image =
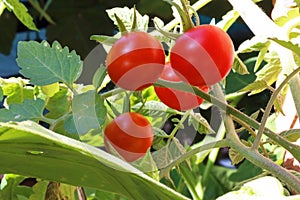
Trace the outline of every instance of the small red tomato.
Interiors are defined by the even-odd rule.
[[[175,72],[181,79],[190,84],[197,86],[206,85],[210,86],[222,80],[231,70],[234,59],[234,47],[231,39],[226,32],[216,26],[210,25],[201,25],[191,29],[186,32],[176,40],[175,44],[171,50],[170,57],[171,66],[175,69]]]
[[[203,99],[194,94],[192,88],[186,88],[192,91],[190,92],[185,92],[183,91],[156,86],[155,91],[159,99],[165,104],[171,108],[181,111],[183,111],[196,108],[198,106],[203,102]],[[182,81],[176,74],[172,68],[170,63],[167,63],[160,77],[162,79],[167,81],[176,82],[180,82]],[[206,92],[209,90],[207,86],[201,86],[200,89]]]
[[[132,162],[144,156],[147,151],[151,146],[153,141],[153,135],[154,135],[152,127],[148,120],[142,115],[134,112],[129,112],[121,114],[117,117],[107,125],[104,131],[104,140],[106,151],[110,152],[109,144],[128,162]]]
[[[115,84],[124,89],[134,91],[141,90],[151,85],[156,82],[160,75],[163,69],[165,61],[165,56],[163,48],[160,42],[156,38],[149,34],[145,32],[129,32],[123,36],[113,45],[106,58],[106,62],[108,73],[111,79]]]

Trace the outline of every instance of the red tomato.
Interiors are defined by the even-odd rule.
[[[112,81],[117,85],[122,88],[133,91],[141,90],[153,84],[159,77],[163,69],[165,61],[165,56],[164,51],[160,42],[156,38],[145,32],[129,32],[120,38],[112,47],[107,56],[106,61],[108,73]]]
[[[193,95],[193,91],[191,87],[186,89],[188,89],[192,91],[190,92],[186,92],[178,90],[161,87],[155,87],[155,91],[160,100],[165,104],[171,108],[181,111],[183,111],[196,108],[198,106],[203,102],[203,99],[194,94]],[[181,80],[176,74],[172,68],[170,63],[167,63],[160,77],[161,79],[173,82],[181,82]],[[201,86],[199,88],[206,92],[209,90],[207,86]]]
[[[107,125],[104,131],[104,140],[106,151],[110,152],[109,144],[128,162],[132,162],[145,155],[146,151],[151,147],[153,140],[153,136],[154,134],[151,125],[147,119],[143,115],[133,112],[128,112],[120,115]]]
[[[191,29],[186,32],[176,40],[175,44],[171,50],[170,61],[176,73],[183,81],[196,86],[206,85],[210,86],[222,80],[230,71],[234,60],[234,46],[228,34],[218,27],[211,25],[201,25]]]

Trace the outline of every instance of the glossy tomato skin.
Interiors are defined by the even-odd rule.
[[[106,62],[108,73],[111,79],[115,84],[124,89],[134,91],[141,90],[153,84],[159,77],[163,69],[165,61],[165,56],[163,48],[160,42],[155,38],[151,35],[145,32],[129,32],[123,36],[113,45],[106,58]]]
[[[189,30],[177,39],[174,46],[172,47],[170,55],[170,61],[178,76],[186,82],[192,85],[199,86],[206,85],[210,86],[222,80],[231,70],[234,59],[234,46],[228,34],[218,27],[211,25],[200,25]]]
[[[133,112],[129,112],[121,114],[117,117],[107,125],[104,131],[104,140],[106,151],[110,152],[109,144],[128,162],[132,162],[136,160],[145,155],[146,151],[151,147],[153,140],[153,131],[151,125],[147,119],[143,115]]]
[[[191,90],[191,92],[186,92],[168,88],[156,86],[155,91],[158,97],[163,103],[171,108],[181,111],[184,111],[198,107],[202,102],[203,104],[203,99],[194,94],[192,87],[186,89]],[[181,80],[176,74],[172,68],[170,63],[166,63],[165,67],[160,77],[162,79],[167,81],[176,82],[181,82]],[[206,92],[210,89],[206,86],[201,86],[200,89]]]

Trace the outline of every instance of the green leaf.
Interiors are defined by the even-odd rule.
[[[18,0],[3,0],[3,1],[5,5],[8,10],[13,11],[13,12],[20,21],[26,26],[30,29],[33,30],[38,31],[38,30],[33,21],[33,19],[29,13],[28,14],[28,9]]]
[[[277,25],[282,26],[293,19],[300,16],[299,11],[299,4],[298,2],[298,7],[292,8],[287,9],[284,13],[284,15],[279,17],[274,20]],[[297,0],[294,2],[299,1]]]
[[[28,197],[32,192],[31,188],[29,187],[19,185],[26,177],[20,175],[12,174],[5,174],[1,181],[0,190],[0,199],[6,200],[19,200],[19,197]]]
[[[288,141],[292,142],[296,142],[300,137],[300,129],[289,129],[291,130],[284,131],[280,133],[280,135],[288,140]]]
[[[251,91],[250,95],[256,94],[261,92],[263,91],[273,84],[277,79],[282,70],[280,63],[272,62],[270,62],[264,66],[261,70],[256,73],[257,78],[256,79],[253,83],[251,83],[247,86],[240,90],[240,92],[247,92]]]
[[[24,80],[17,78],[10,78],[8,79],[3,79],[1,84],[2,84],[3,95],[6,96],[6,97],[5,101],[7,105],[9,105],[13,103],[21,103],[25,100],[23,99],[33,99],[34,97],[34,88],[30,86],[27,86],[26,80],[25,82]]]
[[[51,97],[55,95],[59,90],[59,83],[57,82],[55,83],[43,86],[41,86],[41,89],[44,94],[48,97]]]
[[[238,164],[244,160],[244,157],[238,152],[234,149],[230,148],[229,151],[229,155],[231,162],[232,165],[234,165]]]
[[[236,10],[231,10],[228,12],[223,16],[221,21],[216,24],[216,26],[217,26],[222,29],[222,30],[227,31],[231,26],[237,19],[240,15],[239,14]]]
[[[45,108],[49,111],[46,115],[46,117],[54,119],[56,119],[69,112],[70,110],[71,103],[69,99],[70,99],[69,93],[67,88],[61,88],[60,91],[56,92],[53,96],[48,99]]]
[[[45,41],[39,43],[35,41],[29,41],[25,42],[19,42],[18,47],[18,55],[17,62],[21,69],[20,73],[26,77],[30,78],[30,82],[33,84],[42,86],[51,84],[57,82],[64,82],[68,87],[72,88],[72,84],[77,80],[81,73],[82,69],[82,62],[76,52],[74,51],[69,52],[68,47],[62,48],[60,44],[56,41],[53,42],[52,47]]]
[[[264,48],[269,47],[270,43],[266,38],[262,38],[258,36],[255,36],[249,40],[244,41],[239,47],[237,51],[237,53],[247,53],[255,51],[259,51]]]
[[[132,22],[134,17],[134,8],[129,9],[128,7],[124,7],[122,8],[118,7],[114,7],[116,8],[108,9],[106,11],[109,17],[114,23],[116,25],[118,25],[118,23],[115,17],[115,13],[121,19],[125,26],[127,30],[130,30],[132,26]],[[137,10],[136,12],[137,21],[137,25],[136,29],[140,31],[147,31],[148,28],[149,18],[147,15],[143,15],[143,17]]]
[[[200,113],[191,113],[189,116],[188,121],[189,125],[193,125],[194,129],[198,131],[200,133],[206,134],[210,134],[215,133],[212,129],[210,125],[207,120],[203,117],[202,117]]]
[[[17,123],[1,123],[0,132],[0,156],[1,160],[0,173],[7,173],[7,172],[19,174],[31,177],[37,177],[44,180],[51,180],[68,184],[94,188],[123,195],[131,199],[151,199],[155,200],[164,199],[182,200],[187,198],[151,178],[127,163],[99,149],[86,144],[55,133],[31,121]],[[41,154],[32,154],[31,151],[37,151]]]
[[[249,72],[246,65],[244,63],[236,54],[233,65],[232,67],[234,71],[242,75],[249,74]]]
[[[106,45],[113,46],[113,44],[119,39],[116,36],[118,35],[113,36],[101,35],[92,35],[90,38],[90,40],[94,40],[102,44]]]
[[[46,192],[49,181],[46,181],[42,180],[44,181],[39,181],[32,187],[33,191],[33,193],[34,194],[30,195],[29,200],[40,200],[45,198],[46,194]]]
[[[268,50],[268,47],[264,47],[266,48],[262,48],[259,52],[256,63],[255,62],[254,71],[255,73],[259,68],[261,65]]]
[[[107,69],[102,63],[99,68],[96,71],[93,77],[93,78],[92,82],[97,91],[102,88],[104,84],[106,84],[105,78],[107,77]]]
[[[30,100],[26,99],[22,104],[11,104],[9,108],[9,109],[4,108],[0,110],[0,122],[16,121],[21,122],[19,121],[30,120],[39,120],[42,116],[45,104],[45,101],[41,99],[34,100]]]
[[[142,103],[138,103],[132,106],[132,111],[137,111],[148,118],[152,126],[160,128],[171,115],[177,114],[175,110],[170,109],[164,104],[163,103],[158,101],[150,100],[151,101],[144,102],[146,103],[142,106]]]
[[[270,40],[271,40],[288,49],[292,51],[299,57],[300,57],[300,46],[297,44],[295,44],[290,41],[286,41],[275,38],[270,38]]]
[[[3,90],[0,86],[0,100],[2,103],[3,99]]]
[[[94,90],[90,90],[90,91],[74,96],[72,103],[73,115],[74,124],[76,129],[76,133],[83,134],[88,132],[89,130],[94,129],[100,128],[100,127],[105,121],[107,112],[104,103],[104,98],[103,98]]]

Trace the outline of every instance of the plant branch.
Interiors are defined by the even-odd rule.
[[[261,155],[256,149],[252,149],[244,145],[240,140],[235,130],[235,127],[232,119],[230,115],[225,113],[223,110],[224,122],[227,134],[226,137],[229,143],[229,146],[237,151],[248,160],[257,166],[262,168],[270,172],[286,183],[298,192],[300,192],[300,180],[286,169],[278,165],[271,160]],[[225,97],[220,86],[221,85],[216,84],[215,86],[215,90],[220,92],[215,93],[218,95],[216,97],[220,99],[226,104]]]
[[[299,67],[286,77],[286,78],[277,88],[273,93],[271,96],[269,101],[265,109],[265,111],[262,118],[260,128],[259,126],[258,132],[253,144],[252,148],[254,149],[258,149],[259,144],[264,131],[267,120],[271,111],[273,105],[277,97],[286,84],[296,75],[300,72],[300,67]]]
[[[160,171],[160,179],[166,175],[170,170],[171,169],[175,166],[196,154],[202,151],[209,150],[213,148],[219,148],[228,146],[229,142],[225,139],[214,142],[208,143],[196,148],[189,151],[183,154],[178,158],[170,163],[164,168]]]
[[[196,87],[192,87],[196,95],[202,98],[218,107],[237,118],[257,130],[259,129],[260,123],[233,107],[225,103],[205,92]],[[298,160],[300,160],[300,147],[290,142],[281,136],[275,133],[269,129],[265,128],[263,133],[278,144],[285,148],[287,150]],[[156,83],[156,85],[158,85],[162,87],[166,87],[179,90],[185,91],[185,88],[187,88],[186,84],[182,82],[176,82],[176,83],[163,80],[159,79]]]

